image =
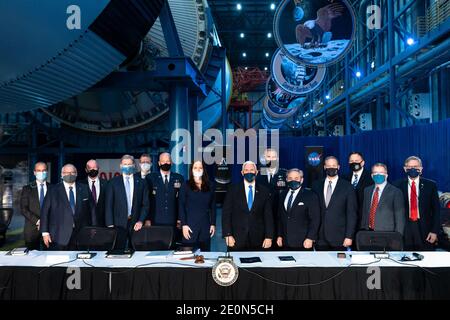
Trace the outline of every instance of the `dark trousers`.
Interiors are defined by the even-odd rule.
[[[409,219],[407,219],[405,228],[404,241],[404,251],[430,251],[434,250],[434,246],[423,238],[421,233],[419,221],[412,221]]]
[[[194,250],[200,249],[202,251],[210,251],[210,248],[211,240],[209,231],[210,227],[209,225],[205,225],[201,227],[195,226],[190,227],[193,231],[189,240],[182,237],[182,245],[185,246],[192,246]]]
[[[48,250],[55,251],[73,251],[77,250],[77,243],[76,238],[77,234],[74,232],[72,232],[72,234],[68,244],[66,245],[59,244],[54,242],[51,243],[48,249]]]

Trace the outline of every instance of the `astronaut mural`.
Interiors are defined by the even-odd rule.
[[[279,6],[275,15],[274,31],[275,39],[278,45],[285,54],[294,61],[298,63],[310,66],[327,66],[336,62],[343,58],[346,52],[351,48],[356,28],[354,11],[346,0],[283,0]]]

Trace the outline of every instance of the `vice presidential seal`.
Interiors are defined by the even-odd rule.
[[[230,286],[235,283],[238,277],[239,273],[238,269],[231,257],[219,257],[217,263],[213,266],[212,271],[212,275],[214,280],[218,285],[223,286]]]

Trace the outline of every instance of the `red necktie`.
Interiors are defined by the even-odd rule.
[[[416,185],[414,181],[412,181],[410,195],[410,219],[413,221],[417,221],[418,219],[418,211],[417,196]]]
[[[373,230],[374,229],[375,221],[375,216],[379,201],[379,189],[377,186],[373,195],[372,203],[371,205],[369,219],[369,228]]]

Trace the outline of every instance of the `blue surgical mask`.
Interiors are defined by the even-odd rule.
[[[293,180],[288,182],[287,183],[288,187],[292,190],[297,190],[302,185],[301,182]]]
[[[125,165],[121,167],[121,171],[123,174],[130,175],[134,173],[134,166],[132,165]]]
[[[420,171],[418,169],[414,168],[409,168],[411,169],[407,169],[406,172],[409,177],[413,179],[418,177],[420,175]]]
[[[377,184],[383,184],[385,181],[386,180],[386,176],[382,174],[374,174],[372,177],[372,178],[376,185]]]
[[[250,183],[254,181],[256,175],[254,174],[256,173],[247,173],[245,174],[244,175],[244,179],[248,182]]]
[[[42,171],[44,172],[36,172],[35,176],[38,181],[42,182],[46,180],[47,178],[47,171]]]

